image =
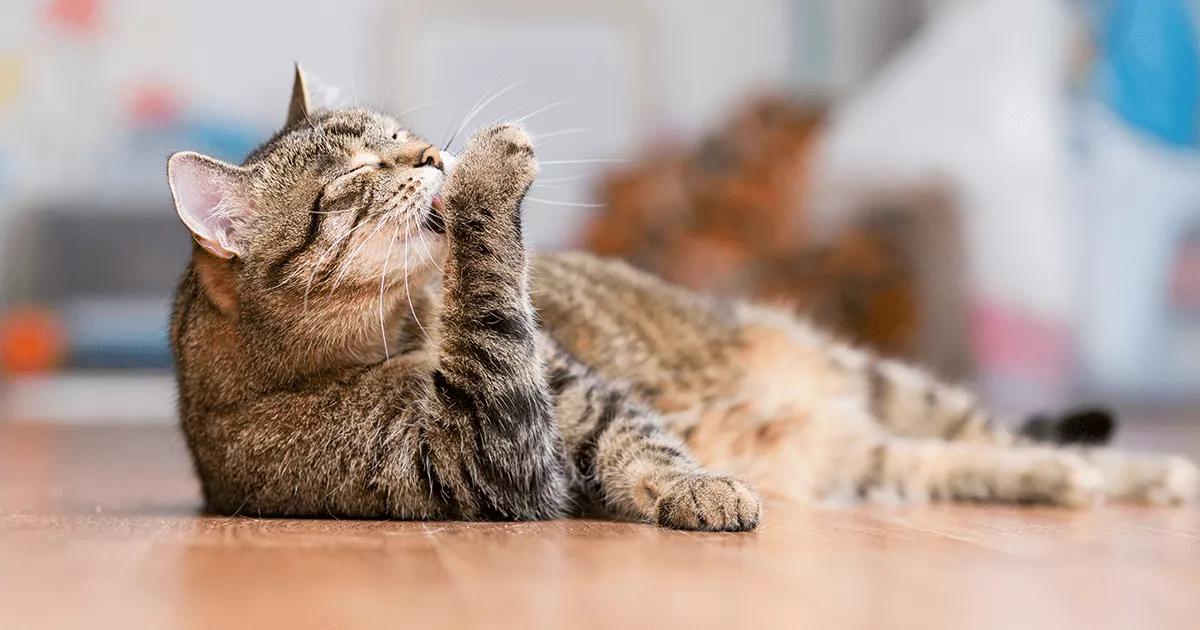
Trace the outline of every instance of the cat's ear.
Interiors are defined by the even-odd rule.
[[[298,61],[295,65],[295,70],[291,98],[285,127],[291,126],[301,120],[305,119],[309,116],[311,109],[308,86],[304,73]]]
[[[168,179],[178,214],[199,245],[218,258],[227,259],[241,254],[239,232],[250,215],[249,184],[249,169],[234,166],[194,152],[178,152],[168,159]]]

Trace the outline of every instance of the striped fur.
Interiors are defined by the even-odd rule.
[[[756,527],[762,508],[749,482],[765,495],[800,500],[840,498],[879,500],[959,499],[1086,504],[1100,496],[1172,502],[1193,497],[1196,470],[1179,458],[1100,452],[1080,453],[1020,443],[992,421],[970,392],[940,383],[918,370],[839,343],[787,313],[699,296],[617,263],[576,253],[529,257],[523,244],[520,204],[538,169],[529,137],[515,125],[493,125],[471,138],[456,171],[445,174],[413,159],[429,147],[386,117],[361,110],[328,112],[305,112],[243,165],[253,214],[234,236],[240,255],[221,260],[199,245],[177,295],[172,327],[181,420],[209,509],[227,514],[401,518],[538,519],[590,512],[684,529],[740,531]],[[364,150],[385,157],[365,171],[347,170]],[[440,213],[428,192],[435,186],[441,193]]]

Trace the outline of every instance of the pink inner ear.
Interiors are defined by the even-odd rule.
[[[207,163],[203,157],[192,155],[174,157],[171,172],[171,183],[179,215],[201,244],[218,256],[227,257],[235,253],[230,248],[230,229],[233,223],[227,214],[237,206],[236,202],[229,198],[233,190],[233,184],[230,180],[230,175],[221,171],[220,165]]]

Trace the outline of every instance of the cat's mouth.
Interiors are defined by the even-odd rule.
[[[444,202],[440,193],[436,192],[432,196],[429,209],[422,221],[422,227],[443,236],[447,231],[444,217]],[[440,154],[443,162],[442,170],[445,176],[449,176],[454,170],[458,162],[457,156],[443,150]]]
[[[440,194],[435,194],[432,198],[429,210],[426,214],[422,222],[423,227],[439,235],[444,234],[446,230],[444,217],[442,213],[443,209],[443,202]]]

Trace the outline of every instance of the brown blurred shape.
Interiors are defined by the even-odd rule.
[[[595,253],[620,257],[677,283],[718,294],[787,303],[850,340],[868,345],[886,354],[925,361],[949,376],[960,376],[968,368],[956,216],[947,196],[932,186],[927,189],[874,190],[867,186],[842,195],[850,220],[824,238],[815,234],[808,209],[812,182],[812,163],[824,130],[824,108],[776,95],[754,100],[693,149],[656,149],[643,161],[611,174],[600,191],[607,205],[585,229],[584,245]]]

